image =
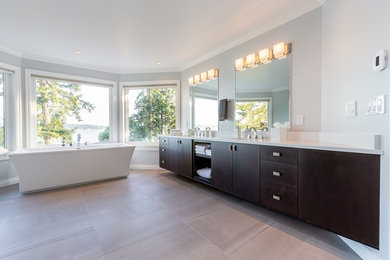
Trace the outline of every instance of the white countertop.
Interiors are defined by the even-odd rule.
[[[192,136],[177,136],[165,135],[162,137],[175,137],[179,138],[192,139],[196,141],[203,142],[229,142],[238,143],[259,145],[274,146],[295,148],[310,149],[323,150],[332,151],[347,152],[358,153],[382,155],[384,150],[374,149],[369,149],[356,146],[351,146],[340,144],[320,142],[315,141],[293,140],[282,140],[280,141],[267,139],[259,140],[243,139],[245,138],[237,139],[239,138],[219,137],[203,138]]]

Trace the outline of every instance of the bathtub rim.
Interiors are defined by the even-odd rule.
[[[83,152],[99,150],[120,149],[124,149],[133,148],[133,152],[134,151],[136,147],[135,145],[123,144],[115,144],[107,145],[109,144],[105,145],[95,145],[76,147],[77,146],[71,147],[60,147],[62,146],[55,147],[51,147],[43,148],[39,147],[29,148],[25,148],[10,152],[7,155],[9,158],[17,156],[23,156],[43,154],[53,153],[76,152]]]

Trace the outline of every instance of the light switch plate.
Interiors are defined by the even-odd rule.
[[[355,101],[348,101],[347,103],[346,101],[346,106],[345,115],[348,116],[355,116],[357,115],[356,110],[357,110],[356,108],[357,102]]]
[[[300,125],[300,126],[304,125],[304,115],[302,114],[298,114],[296,117],[296,125]]]
[[[383,95],[376,97],[376,113],[379,114],[384,114],[385,112],[385,96]]]

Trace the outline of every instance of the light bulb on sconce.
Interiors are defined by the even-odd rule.
[[[259,61],[264,64],[270,63],[272,58],[272,50],[270,48],[266,48],[259,51]]]
[[[199,84],[200,82],[200,75],[198,74],[194,76],[194,78],[195,84]]]
[[[246,63],[247,67],[256,67],[258,63],[258,57],[257,55],[253,53],[254,54],[249,54],[246,58]]]
[[[189,85],[191,86],[195,86],[195,82],[194,77],[189,77],[188,80]]]
[[[239,71],[245,70],[246,66],[246,62],[244,58],[238,58],[240,59],[236,59],[235,62],[235,68],[238,72]]]
[[[286,43],[282,42],[279,43],[273,46],[273,53],[274,57],[278,59],[282,59],[286,57],[286,55],[288,52],[288,45]]]
[[[207,72],[202,72],[201,75],[201,82],[207,82],[208,80],[207,76]]]
[[[207,72],[207,76],[209,80],[213,80],[218,77],[218,70],[216,69],[212,69]]]

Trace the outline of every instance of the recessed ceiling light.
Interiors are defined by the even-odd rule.
[[[81,50],[75,50],[74,52],[79,55],[81,54]]]
[[[162,63],[164,62],[159,61],[155,64],[160,65],[164,64]]]

